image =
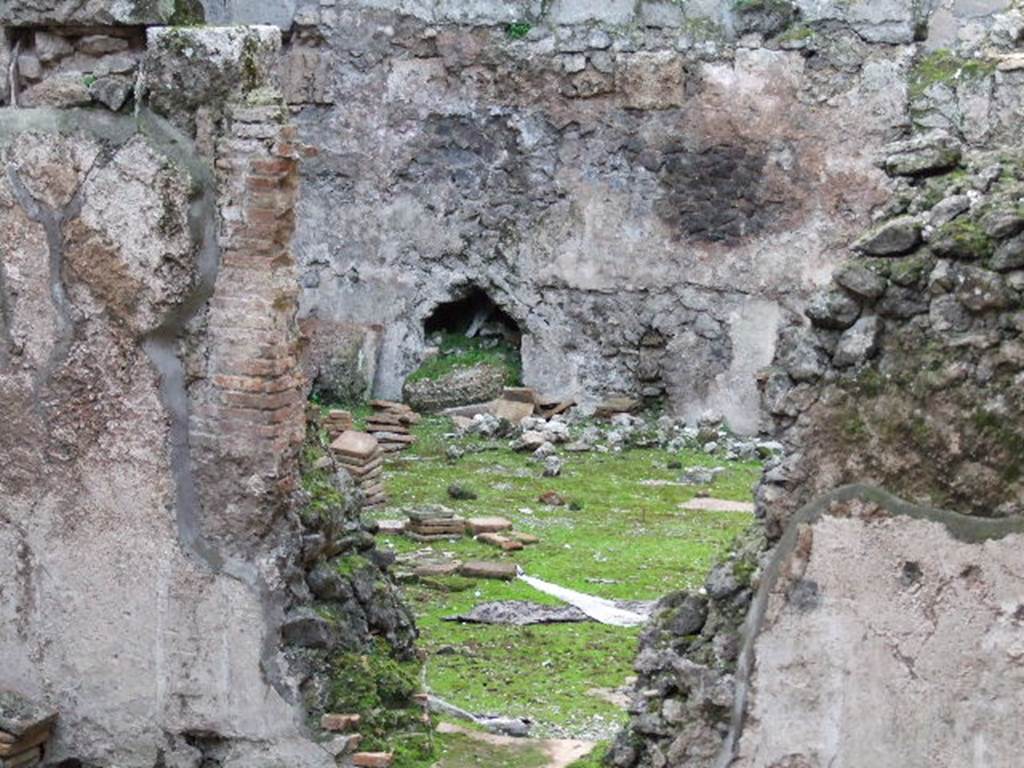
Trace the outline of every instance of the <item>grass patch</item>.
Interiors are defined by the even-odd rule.
[[[436,381],[457,370],[470,368],[480,365],[490,365],[504,369],[506,373],[506,384],[510,386],[517,385],[521,380],[521,360],[518,350],[506,344],[488,345],[487,340],[467,337],[456,333],[444,333],[439,348],[439,354],[423,363],[418,369],[409,375],[407,381],[412,382],[427,380]]]
[[[995,71],[995,65],[992,61],[977,59],[964,59],[947,49],[939,49],[920,58],[915,64],[911,73],[909,85],[911,100],[922,97],[929,88],[940,83],[946,83],[954,87],[960,82],[980,79],[989,75]]]
[[[386,482],[393,506],[372,515],[379,518],[400,516],[397,506],[442,502],[465,516],[501,515],[511,520],[518,529],[538,535],[542,543],[507,555],[466,537],[427,545],[401,537],[381,537],[381,545],[393,548],[402,557],[427,550],[465,560],[510,558],[533,576],[606,598],[653,600],[675,589],[699,587],[711,565],[752,521],[750,514],[680,510],[702,489],[719,498],[749,502],[762,465],[756,461],[729,462],[702,453],[648,448],[605,453],[566,454],[561,477],[542,478],[540,464],[508,448],[508,442],[473,438],[460,441],[467,454],[455,464],[445,458],[450,421],[443,417],[427,417],[414,430],[420,439],[412,449],[386,462]],[[532,718],[537,736],[608,737],[626,717],[620,709],[593,694],[593,689],[615,689],[631,675],[639,629],[623,629],[592,623],[521,627],[460,625],[442,621],[441,617],[465,611],[484,601],[512,599],[557,603],[521,582],[479,582],[469,591],[440,591],[424,584],[406,586],[406,595],[421,630],[420,647],[428,653],[427,680],[433,693],[471,711]],[[685,466],[724,466],[728,467],[705,489],[677,484],[681,470],[666,467],[673,460]],[[446,488],[455,481],[478,492],[475,501],[451,501]],[[554,490],[576,506],[547,507],[537,501],[540,493]]]
[[[519,21],[508,24],[505,31],[506,33],[506,37],[511,40],[520,40],[525,39],[532,29],[531,23]]]
[[[610,741],[603,741],[598,743],[590,754],[572,763],[568,768],[604,768],[605,764],[604,759],[612,746]]]
[[[519,746],[499,746],[482,742],[464,734],[455,733],[439,736],[439,760],[434,764],[436,768],[468,768],[478,766],[482,768],[544,768],[548,763],[547,756],[536,745],[526,744]]]

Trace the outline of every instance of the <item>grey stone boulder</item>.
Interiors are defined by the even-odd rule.
[[[921,242],[921,224],[912,216],[901,216],[890,220],[870,231],[856,241],[852,246],[853,250],[871,256],[881,256],[902,255],[916,248]]]
[[[287,616],[281,627],[282,638],[285,644],[304,648],[319,649],[331,649],[336,643],[333,627],[330,622],[309,608],[302,607],[297,609]]]
[[[68,108],[86,106],[92,103],[93,99],[90,93],[85,74],[77,71],[69,71],[56,74],[30,87],[19,96],[19,105],[25,107],[43,107]]]
[[[881,300],[877,303],[876,310],[880,316],[906,320],[918,315],[928,313],[929,305],[926,297],[919,290],[894,285],[890,285]]]
[[[562,469],[563,463],[561,458],[555,455],[551,455],[546,458],[544,462],[543,477],[555,477],[560,476]]]
[[[101,103],[113,111],[117,112],[124,106],[133,90],[134,84],[130,78],[116,75],[97,78],[89,87],[89,93],[93,99]]]
[[[659,602],[658,607],[659,613],[656,620],[659,625],[673,636],[681,638],[699,633],[707,620],[708,610],[707,601],[698,595],[685,592],[678,592],[667,596]]]
[[[736,33],[743,34],[757,33],[769,37],[779,34],[796,21],[799,15],[799,11],[794,4],[785,0],[768,0],[764,2],[744,3],[734,3]]]
[[[813,334],[809,329],[800,327],[787,329],[780,335],[778,360],[786,372],[795,382],[807,382],[816,380],[825,372],[826,366],[825,356],[815,341]]]
[[[886,287],[886,279],[862,264],[851,263],[844,266],[833,275],[833,280],[848,291],[867,300],[873,300],[882,296]]]
[[[970,328],[972,318],[962,304],[953,296],[948,294],[934,298],[930,304],[929,313],[929,321],[933,330],[937,332],[963,332]]]
[[[995,250],[989,262],[990,268],[1000,272],[1010,271],[1024,267],[1024,234],[1020,234],[1000,244]]]
[[[457,369],[434,380],[420,380],[406,383],[403,388],[403,400],[416,411],[434,412],[447,408],[493,400],[501,395],[505,384],[506,370],[502,367],[483,363],[467,368]]]
[[[959,143],[944,132],[937,132],[890,145],[886,149],[886,155],[883,165],[886,172],[893,176],[918,176],[934,174],[951,170],[959,164],[962,156],[962,151]]]
[[[861,317],[857,322],[843,333],[838,342],[833,358],[834,366],[842,368],[861,363],[871,358],[878,351],[878,343],[882,328],[881,320],[877,316]]]
[[[712,569],[705,582],[705,589],[710,598],[717,600],[725,599],[740,591],[741,585],[734,573],[734,566],[730,561],[719,565]]]
[[[946,198],[941,201],[932,208],[929,213],[929,224],[933,227],[941,227],[969,210],[971,205],[971,201],[969,196],[965,194],[958,194]]]
[[[805,313],[817,327],[841,330],[848,328],[856,321],[860,314],[860,307],[857,301],[841,290],[823,290],[814,295],[806,308]]]
[[[1001,310],[1009,306],[1011,299],[1009,291],[1001,275],[981,268],[968,266],[962,268],[958,275],[958,286],[955,293],[957,300],[969,310],[976,313]]]
[[[982,227],[986,235],[997,240],[1004,240],[1012,237],[1024,230],[1024,214],[1016,207],[1011,208],[998,208],[987,213],[982,219]]]
[[[305,576],[307,584],[314,595],[323,600],[343,600],[352,598],[352,590],[347,581],[333,568],[324,563],[320,563]]]
[[[38,29],[34,34],[34,51],[41,62],[48,63],[62,59],[74,53],[74,48],[65,37],[49,33]]]

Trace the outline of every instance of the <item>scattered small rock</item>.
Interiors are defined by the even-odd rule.
[[[543,493],[539,496],[538,501],[549,506],[564,506],[566,503],[565,499],[558,493],[554,491],[548,491]]]
[[[456,482],[448,486],[447,492],[450,498],[457,500],[475,500],[478,498],[478,494],[473,490]]]
[[[551,455],[546,458],[544,464],[543,477],[556,477],[560,475],[562,470],[563,464],[562,459],[555,455]]]

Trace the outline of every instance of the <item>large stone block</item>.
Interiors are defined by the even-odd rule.
[[[592,22],[617,25],[629,23],[633,19],[636,3],[632,0],[555,0],[549,12],[549,17],[552,22],[558,24],[578,24]]]
[[[155,110],[180,124],[191,124],[199,107],[218,109],[233,98],[247,95],[276,84],[281,38],[281,30],[272,26],[233,27],[158,27],[147,30],[147,51],[143,66],[146,87],[150,103]]]
[[[11,26],[123,26],[156,25],[170,23],[177,7],[174,0],[84,0],[3,0],[0,3],[0,24]]]

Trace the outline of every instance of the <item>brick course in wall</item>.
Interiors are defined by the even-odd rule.
[[[275,105],[228,107],[217,147],[215,163],[220,193],[221,229],[219,236],[221,262],[209,308],[208,381],[192,412],[193,448],[207,453],[201,466],[238,469],[231,482],[245,482],[253,491],[242,514],[257,516],[243,530],[262,530],[274,513],[274,499],[282,501],[297,487],[297,452],[304,435],[304,380],[298,365],[298,331],[296,322],[297,278],[289,244],[294,226],[298,156],[292,127],[285,125],[282,109]],[[217,511],[209,503],[216,487],[230,478],[207,473],[203,480],[208,533],[218,533]],[[248,482],[253,476],[268,480],[266,484]]]

